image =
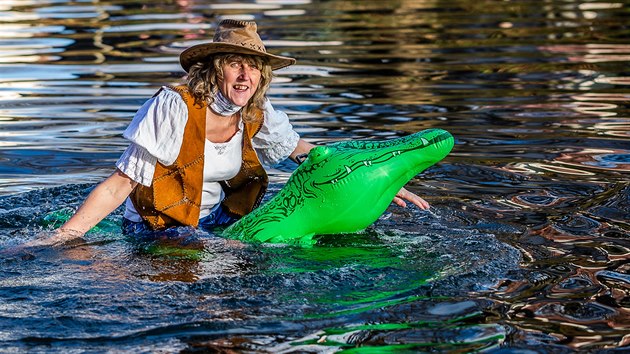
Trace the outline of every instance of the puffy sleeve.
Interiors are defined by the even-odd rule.
[[[265,106],[264,113],[264,122],[259,132],[252,138],[252,143],[262,163],[268,166],[274,165],[285,159],[294,151],[298,144],[299,136],[290,123],[287,115],[281,111],[276,111],[267,99]]]
[[[149,154],[155,157],[158,161],[167,166],[173,164],[179,154],[182,143],[184,130],[187,122],[188,116],[187,107],[180,95],[168,88],[163,87],[163,90],[157,95],[150,99],[138,110],[129,126],[123,133],[123,137],[145,150]]]
[[[149,187],[152,182],[156,164],[158,159],[152,155],[144,148],[134,143],[131,143],[116,163],[116,167],[133,180],[145,186]]]

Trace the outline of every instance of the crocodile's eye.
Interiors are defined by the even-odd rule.
[[[327,146],[319,146],[314,148],[313,148],[309,153],[308,157],[305,162],[313,164],[319,163],[325,159],[331,154],[333,149]]]

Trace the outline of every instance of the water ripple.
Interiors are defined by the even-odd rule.
[[[44,250],[22,259],[4,259],[0,290],[9,301],[1,305],[0,351],[188,351],[325,351],[365,349],[439,351],[522,350],[570,352],[606,350],[627,345],[630,190],[627,177],[630,166],[630,132],[627,10],[629,2],[546,1],[543,6],[536,2],[456,1],[349,1],[269,0],[242,2],[196,0],[161,3],[130,1],[7,0],[0,4],[0,233],[1,246],[18,244],[50,229],[55,220],[42,222],[51,211],[71,213],[92,185],[70,186],[68,182],[96,182],[108,175],[126,143],[121,134],[140,105],[163,85],[180,83],[184,74],[177,55],[188,46],[210,40],[219,18],[255,19],[270,52],[298,58],[298,64],[277,72],[269,95],[276,108],[287,111],[297,131],[309,142],[326,143],[349,139],[389,139],[436,126],[451,131],[457,144],[448,158],[411,181],[407,187],[432,203],[431,213],[393,207],[372,228],[361,234],[322,238],[321,247],[314,251],[286,248],[237,248],[211,236],[204,251],[155,245],[133,245],[118,234],[120,209],[82,245],[69,246],[58,252]],[[271,171],[272,193],[296,166],[287,161]]]

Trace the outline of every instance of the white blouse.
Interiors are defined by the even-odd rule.
[[[116,167],[136,182],[150,187],[157,161],[168,166],[175,162],[181,148],[184,130],[188,117],[187,107],[180,95],[166,86],[158,95],[150,99],[139,109],[128,127],[122,135],[131,142],[116,163]],[[205,146],[203,187],[200,218],[208,215],[216,205],[222,201],[224,195],[219,182],[233,177],[239,172],[242,161],[242,138],[243,124],[241,120],[238,132],[228,142],[216,144],[206,140]],[[260,131],[252,138],[252,144],[262,164],[270,166],[278,163],[287,158],[297,145],[299,136],[294,130],[285,113],[274,109],[268,99],[264,108],[264,121]],[[125,204],[126,208],[124,217],[132,221],[142,221],[128,197]]]

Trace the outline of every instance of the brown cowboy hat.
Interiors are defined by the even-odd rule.
[[[198,62],[205,61],[208,56],[219,53],[225,53],[244,54],[261,56],[267,58],[273,70],[279,69],[293,64],[297,61],[293,58],[275,55],[267,53],[264,45],[257,32],[257,26],[255,22],[251,21],[232,20],[228,19],[220,22],[213,39],[214,42],[195,45],[184,50],[180,55],[180,64],[187,73],[191,66]]]

